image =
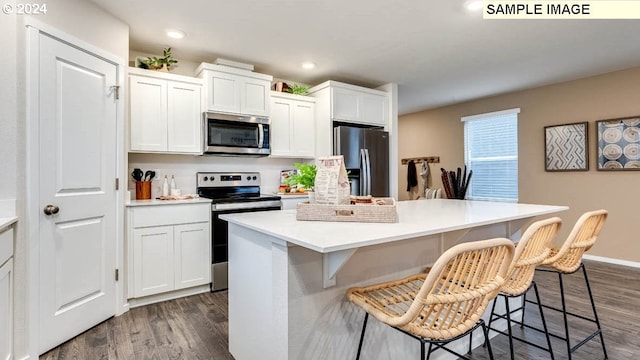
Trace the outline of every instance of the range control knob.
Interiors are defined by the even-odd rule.
[[[215,179],[214,175],[213,177],[212,175],[210,178],[210,181],[214,181]]]
[[[247,180],[250,181],[251,180],[251,176],[247,176]]]
[[[254,181],[257,180],[257,176],[253,176],[252,178]]]
[[[205,181],[209,180],[208,179],[208,177],[206,176],[202,179]]]

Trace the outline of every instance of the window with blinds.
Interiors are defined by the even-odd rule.
[[[520,108],[464,117],[460,120],[464,122],[465,162],[468,169],[473,171],[466,199],[518,202],[518,159],[517,126],[518,116]]]

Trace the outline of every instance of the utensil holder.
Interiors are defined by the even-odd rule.
[[[151,199],[151,181],[139,181],[135,183],[136,191],[136,200],[142,200]]]

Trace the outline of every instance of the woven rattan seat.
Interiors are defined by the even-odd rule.
[[[479,326],[483,327],[486,336],[486,329],[481,317],[487,305],[497,294],[503,283],[514,252],[513,243],[508,239],[499,238],[456,245],[441,255],[428,273],[421,273],[402,279],[364,287],[352,288],[347,291],[347,298],[366,312],[356,360],[359,358],[369,314],[382,322],[399,330],[421,341],[421,359],[425,358],[425,343],[430,343],[428,356],[432,351],[432,345],[450,351],[443,345],[462,336]],[[489,346],[489,352],[492,359],[491,351]]]
[[[605,360],[608,358],[603,336],[585,266],[582,260],[583,254],[593,246],[608,216],[608,212],[604,210],[597,210],[584,213],[577,221],[568,237],[560,248],[553,248],[547,258],[543,263],[543,267],[536,269],[540,271],[558,273],[561,301],[561,308],[554,307],[547,304],[541,304],[545,308],[563,313],[565,332],[564,336],[549,334],[566,342],[568,360],[572,360],[572,353],[585,344],[599,335]],[[568,311],[564,293],[563,276],[575,273],[581,268],[590,300],[593,319]],[[596,325],[596,330],[576,345],[572,347],[569,332],[568,315],[592,322]],[[539,298],[537,302],[525,300],[530,303],[540,304]]]
[[[524,301],[522,306],[516,309],[510,309],[508,298],[515,297],[523,297],[529,289],[533,287],[536,298],[540,303],[537,286],[533,280],[536,267],[548,258],[551,252],[551,247],[561,226],[562,220],[556,217],[535,222],[529,226],[516,246],[514,258],[510,266],[507,278],[500,291],[499,297],[494,301],[488,327],[489,331],[493,330],[509,337],[510,353],[512,360],[514,359],[513,339],[515,339],[549,352],[550,358],[554,359],[545,319],[541,306],[539,306],[540,315],[548,347],[543,347],[539,345],[517,337],[513,336],[511,329],[511,323],[521,323],[512,319],[511,314],[524,309]],[[498,319],[507,319],[507,333],[493,328],[491,323]],[[496,304],[499,298],[503,298],[506,310],[503,315],[496,312]]]

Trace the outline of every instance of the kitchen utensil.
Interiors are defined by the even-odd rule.
[[[153,171],[149,170],[145,172],[144,177],[144,181],[150,181],[150,179],[152,172]]]
[[[154,177],[155,179],[156,173],[155,171],[151,171],[151,173],[148,181],[152,181],[153,179]]]
[[[134,169],[131,174],[131,175],[136,182],[143,181],[143,178],[144,174],[142,170],[138,168],[134,168]]]

